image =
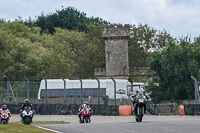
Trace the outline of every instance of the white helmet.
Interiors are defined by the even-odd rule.
[[[139,93],[143,93],[144,91],[143,87],[140,87],[138,91]]]

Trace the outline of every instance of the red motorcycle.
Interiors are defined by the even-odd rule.
[[[90,118],[92,111],[88,111],[90,110],[86,107],[83,107],[83,108],[80,113],[81,113],[81,123],[90,123],[91,122]]]

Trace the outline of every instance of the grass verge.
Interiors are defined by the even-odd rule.
[[[69,124],[69,123],[61,121],[33,121],[35,122],[29,125],[22,124],[21,122],[11,122],[8,124],[0,125],[0,133],[53,133],[50,131],[46,131],[48,130],[41,129],[34,126],[32,125],[42,125],[57,124]]]

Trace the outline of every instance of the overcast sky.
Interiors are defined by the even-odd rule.
[[[0,19],[8,20],[13,21],[18,18],[19,15],[23,20],[28,19],[30,16],[33,20],[35,16],[41,15],[41,11],[45,14],[54,13],[56,9],[61,10],[63,5],[64,9],[70,6],[74,7],[78,10],[87,14],[87,17],[99,17],[111,23],[124,24],[138,25],[139,23],[146,24],[151,27],[162,32],[164,29],[168,32],[174,37],[183,37],[188,36],[192,38],[200,36],[200,0],[0,0]]]

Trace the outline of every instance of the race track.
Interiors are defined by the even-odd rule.
[[[130,133],[128,132],[135,133],[142,133],[146,132],[159,133],[199,133],[200,131],[200,116],[183,116],[175,115],[165,116],[145,115],[143,118],[143,122],[139,123],[135,122],[135,120],[134,116],[105,116],[95,115],[91,117],[92,123],[86,124],[79,124],[77,115],[35,115],[33,119],[33,123],[35,121],[61,121],[70,122],[71,124],[49,125],[39,125],[39,127],[42,127],[55,130],[60,132],[67,133],[121,133]],[[10,122],[15,121],[20,121],[20,119],[19,115],[12,115]]]
[[[100,123],[80,124],[75,124],[55,125],[49,125],[41,126],[39,127],[43,127],[56,130],[57,131],[65,133],[149,133],[147,132],[156,133],[199,133],[200,131],[200,121],[145,121],[141,123],[131,122],[122,122],[104,123]]]

